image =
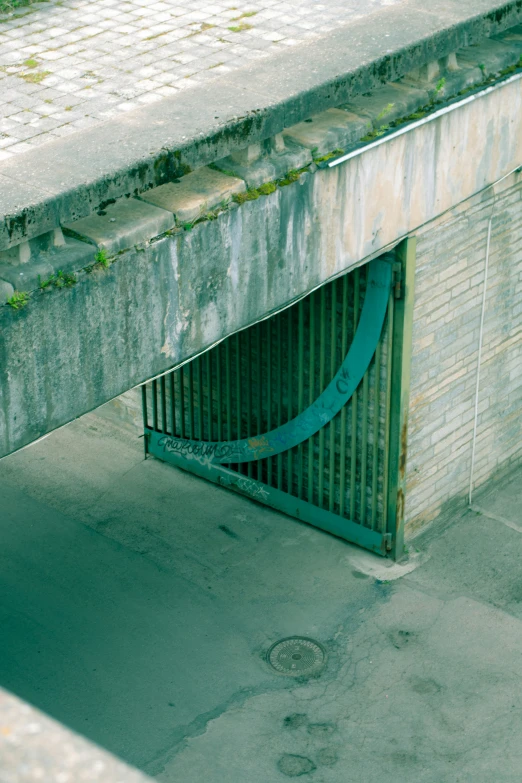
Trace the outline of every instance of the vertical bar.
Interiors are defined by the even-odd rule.
[[[236,390],[237,422],[237,438],[241,440],[242,436],[242,385],[243,381],[241,369],[241,342],[240,333],[237,333],[235,337],[236,363]]]
[[[261,324],[256,324],[256,385],[257,407],[257,434],[260,435],[263,433],[262,420],[262,396],[263,386],[261,382],[262,366],[262,361],[261,352],[262,348],[261,331]],[[257,478],[260,482],[262,479],[262,461],[260,458],[257,462]]]
[[[277,422],[279,427],[282,423],[282,409],[283,405],[282,390],[282,374],[283,370],[282,353],[282,315],[280,314],[276,317],[277,329],[277,411],[278,409]],[[277,454],[277,488],[281,490],[282,488],[283,462],[282,459],[282,454]]]
[[[386,389],[385,412],[385,433],[384,454],[383,477],[383,527],[387,528],[387,515],[388,517],[387,503],[389,480],[389,462],[390,440],[391,397],[392,381],[393,338],[394,328],[394,304],[393,291],[390,291],[387,316],[387,340],[386,363]]]
[[[153,425],[153,429],[158,432],[158,416],[157,393],[157,380],[152,380],[152,407]]]
[[[356,507],[355,503],[356,495],[357,444],[357,428],[358,406],[358,392],[356,388],[352,396],[351,447],[350,474],[350,520],[357,521],[355,517]],[[353,333],[356,333],[359,316],[360,292],[360,271],[358,267],[354,272],[353,291],[354,300],[353,315]]]
[[[232,400],[231,396],[232,392],[231,385],[231,368],[230,345],[230,337],[225,342],[225,364],[226,362],[225,371],[226,395],[227,425],[228,440],[233,440],[232,413]]]
[[[147,398],[147,384],[143,384],[141,388],[142,390],[142,412],[144,428],[147,429],[149,426],[148,421]]]
[[[392,391],[390,429],[390,460],[389,471],[387,532],[392,535],[392,555],[397,560],[404,555],[404,521],[408,427],[413,310],[414,304],[415,257],[416,242],[415,237],[410,237],[397,246],[396,255],[401,264],[401,297],[395,301],[392,372]]]
[[[162,375],[160,379],[160,392],[161,408],[161,412],[162,432],[167,434],[166,408],[166,382],[165,375]]]
[[[184,367],[182,366],[179,370],[178,374],[180,389],[180,403],[181,425],[181,438],[184,439],[186,438],[186,429],[185,406],[185,397],[184,374]]]
[[[298,415],[304,410],[304,303],[302,299],[298,305],[298,352],[297,356],[298,404]],[[298,447],[297,462],[297,495],[301,500],[303,497],[304,444],[300,443]]]
[[[203,360],[201,356],[196,358],[197,368],[197,407],[198,429],[198,436],[201,441],[204,437],[204,411],[203,388],[203,379],[202,375],[203,369]]]
[[[267,430],[271,432],[272,426],[272,327],[272,319],[266,319],[267,362],[267,372],[266,377],[267,381],[266,385],[267,389]],[[267,460],[267,484],[271,487],[272,481],[273,458],[269,457]]]
[[[363,380],[362,407],[361,459],[360,480],[360,521],[362,525],[366,525],[366,519],[367,497],[366,491],[367,483],[367,464],[368,442],[368,421],[369,415],[368,411],[369,389],[369,369],[364,374]]]
[[[336,373],[337,343],[337,279],[330,284],[331,298],[331,321],[330,344],[330,381]],[[335,474],[336,462],[335,441],[337,417],[334,417],[330,423],[329,427],[330,431],[329,480],[329,511],[333,513],[335,501]]]
[[[251,327],[246,330],[246,373],[247,395],[247,436],[252,436],[252,354]],[[247,462],[247,473],[250,478],[253,474],[253,467],[252,462]]]
[[[208,427],[208,440],[213,442],[213,389],[212,366],[212,352],[207,350],[206,357],[206,365],[207,387],[207,405]]]
[[[169,375],[169,381],[171,409],[171,433],[174,437],[176,434],[176,419],[175,400],[176,400],[174,379],[175,373],[171,372]]]
[[[319,394],[324,390],[325,382],[326,344],[326,289],[324,285],[320,290],[320,324],[319,367]],[[321,509],[324,504],[324,458],[325,436],[325,427],[322,427],[319,431],[318,487],[318,505]]]
[[[142,387],[142,412],[144,428],[144,458],[147,459],[148,449],[148,431],[147,433],[148,425],[147,396],[146,383]]]
[[[287,402],[288,422],[293,418],[293,309],[292,307],[287,310],[288,358],[287,365],[288,380],[287,378]],[[286,451],[287,457],[287,491],[293,495],[293,453],[291,448]]]
[[[222,345],[221,343],[215,348],[216,354],[216,361],[217,365],[216,374],[217,398],[217,415],[218,437],[219,442],[223,442],[223,411],[222,378]]]
[[[381,365],[381,354],[382,334],[378,342],[375,355],[374,394],[373,427],[372,477],[371,508],[371,529],[375,530],[377,519],[377,513],[378,473],[378,465],[380,406],[380,387]]]
[[[314,291],[309,298],[310,306],[310,340],[309,363],[309,404],[313,404],[315,397],[315,365],[316,321],[315,317],[316,301],[316,294]],[[314,492],[314,484],[313,480],[314,474],[314,436],[311,436],[308,441],[308,502],[313,504]]]
[[[189,438],[193,440],[195,436],[194,429],[194,364],[192,360],[188,365],[188,398],[189,420]]]
[[[346,491],[346,450],[347,404],[341,409],[340,440],[340,479],[339,484],[340,504],[339,515],[343,517],[345,513]],[[344,275],[342,282],[342,313],[341,320],[342,324],[341,345],[341,361],[343,361],[347,353],[348,335],[348,275]]]

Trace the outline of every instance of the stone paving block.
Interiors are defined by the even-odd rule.
[[[92,245],[72,238],[65,238],[60,229],[55,229],[9,250],[0,252],[0,278],[16,289],[29,291],[38,288],[40,281],[48,278],[51,274],[59,272],[72,272],[80,270],[92,262],[94,258],[95,250]]]
[[[454,70],[442,72],[432,81],[422,79],[418,79],[415,75],[406,75],[402,81],[403,85],[425,90],[429,95],[431,99],[437,100],[457,95],[460,91],[481,83],[484,79],[486,74],[478,67],[469,67],[466,63],[462,63],[463,67],[459,67]]]
[[[242,159],[240,155],[232,155],[217,161],[214,165],[222,171],[244,180],[249,188],[256,188],[263,184],[283,178],[289,171],[301,169],[312,163],[312,155],[309,149],[289,139],[278,145],[280,149],[273,149],[269,152],[265,151],[256,159]]]
[[[162,208],[173,213],[178,221],[187,222],[194,220],[203,214],[229,201],[233,195],[245,192],[246,186],[243,180],[223,173],[207,167],[202,167],[179,180],[167,183],[144,193],[139,197],[144,201]]]
[[[402,117],[408,116],[420,107],[428,103],[429,96],[427,91],[399,83],[390,83],[385,86],[374,91],[370,94],[358,96],[349,103],[340,107],[361,116],[369,118],[375,128],[382,126]]]
[[[369,120],[350,112],[337,109],[330,109],[285,130],[283,136],[313,151],[315,156],[320,156],[339,148],[343,150],[364,136],[370,126]]]
[[[41,261],[51,266],[52,270],[56,273],[60,271],[67,273],[75,272],[80,270],[92,263],[95,254],[95,250],[92,245],[76,239],[72,237],[64,237],[64,244],[59,246],[53,246],[41,252],[39,257]]]
[[[30,291],[36,289],[39,285],[40,280],[48,278],[53,271],[52,266],[44,260],[38,259],[37,261],[17,266],[4,264],[0,264],[0,279],[4,280],[13,286],[15,290],[22,291]]]
[[[515,40],[502,42],[498,41],[490,40],[481,44],[468,47],[466,50],[461,50],[458,54],[458,60],[460,64],[469,67],[478,66],[484,75],[487,76],[497,73],[505,68],[515,64],[519,61],[522,54],[522,45]]]
[[[90,242],[100,248],[106,250],[111,254],[148,241],[174,227],[174,219],[172,213],[143,201],[131,198],[119,200],[114,204],[108,206],[100,212],[63,226],[64,231],[71,236]]]

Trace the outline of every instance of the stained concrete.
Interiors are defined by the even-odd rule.
[[[384,250],[498,180],[519,169],[522,158],[521,110],[522,96],[519,76],[459,108],[382,144],[361,150],[361,154],[334,168],[304,173],[298,180],[185,231],[166,236],[145,247],[130,248],[108,269],[98,268],[91,274],[79,270],[76,286],[46,295],[37,290],[22,310],[0,307],[0,455],[7,454],[138,384],[185,361],[225,337],[284,307],[309,291]],[[139,225],[123,227],[123,235],[139,234]],[[108,212],[96,221],[110,220]]]
[[[520,503],[520,474],[473,499],[484,512],[471,512],[428,531],[411,544],[411,562],[397,567],[319,531],[152,460],[143,461],[139,438],[92,414],[27,449],[1,461],[0,582],[4,652],[0,659],[0,683],[163,781],[226,783],[274,783],[299,776],[316,783],[480,781],[518,781],[521,761],[522,695],[519,685],[522,674],[520,560],[522,545]],[[329,662],[320,677],[312,681],[288,679],[270,671],[262,656],[273,641],[296,633],[316,638],[326,646]]]

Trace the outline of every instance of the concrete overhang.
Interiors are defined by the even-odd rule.
[[[397,4],[376,10],[328,35],[243,68],[227,76],[142,109],[7,160],[0,165],[0,250],[7,249],[62,224],[88,215],[111,199],[139,193],[166,182],[190,168],[197,168],[278,133],[316,113],[338,105],[385,82],[397,80],[410,71],[522,22],[522,0],[498,3],[491,0],[433,0],[428,8],[424,0],[403,0]]]

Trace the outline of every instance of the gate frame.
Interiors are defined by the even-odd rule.
[[[409,398],[410,390],[412,342],[416,256],[416,236],[408,236],[396,248],[396,256],[400,266],[399,273],[400,277],[396,281],[394,294],[396,298],[394,312],[393,335],[393,349],[391,373],[391,390],[389,440],[389,468],[387,502],[387,532],[391,534],[392,545],[391,557],[397,561],[404,557],[404,528],[406,485],[406,472],[408,437]]]
[[[404,519],[406,479],[407,440],[413,319],[416,236],[411,236],[404,239],[395,249],[396,260],[394,264],[390,295],[394,300],[391,341],[390,394],[390,419],[386,438],[389,450],[387,484],[385,489],[386,517],[386,531],[380,534],[352,521],[310,504],[293,496],[217,464],[185,458],[164,446],[159,440],[170,437],[147,426],[147,413],[146,384],[142,385],[145,434],[144,441],[145,459],[149,453],[175,466],[218,484],[328,532],[346,539],[343,533],[349,525],[351,535],[349,541],[383,556],[390,555],[395,561],[404,557]]]

